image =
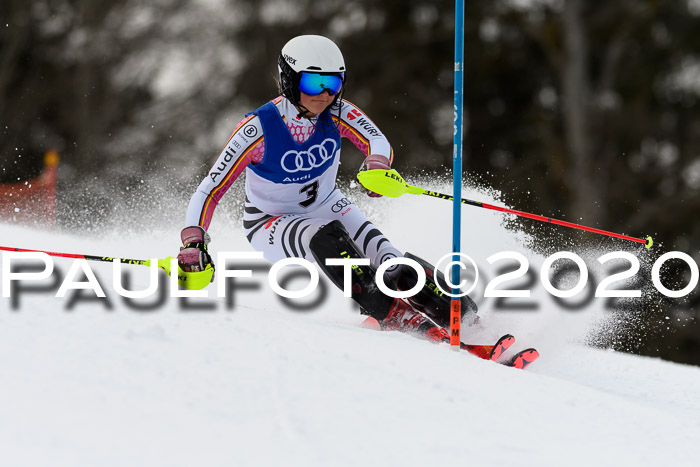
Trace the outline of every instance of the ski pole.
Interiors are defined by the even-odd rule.
[[[0,251],[17,252],[28,252],[43,253],[50,256],[77,259],[82,259],[90,261],[107,262],[112,262],[116,260],[121,263],[126,264],[149,266],[153,263],[149,260],[120,258],[69,253],[65,253],[0,246]],[[178,265],[178,284],[190,290],[200,290],[206,287],[212,280],[214,270],[209,265],[205,271],[197,272],[187,272],[182,270]],[[157,260],[157,266],[171,276],[171,262],[175,257],[168,257]]]
[[[407,184],[396,170],[375,169],[358,172],[358,179],[363,186],[369,190],[388,197],[398,197],[406,193],[429,196],[452,201],[453,197],[449,195],[427,190],[419,187]],[[653,244],[652,237],[640,238],[625,235],[581,225],[569,222],[529,213],[462,198],[461,203],[469,205],[511,214],[548,223],[586,231],[643,244],[648,250]]]

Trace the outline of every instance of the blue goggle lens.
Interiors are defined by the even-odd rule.
[[[325,91],[329,91],[331,96],[337,94],[341,89],[343,85],[343,73],[329,75],[314,73],[302,72],[299,86],[299,90],[305,94],[312,96],[316,96]]]

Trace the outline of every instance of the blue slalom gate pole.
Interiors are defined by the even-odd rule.
[[[461,198],[462,176],[463,104],[464,17],[464,0],[455,0],[455,47],[454,80],[454,128],[453,153],[453,261],[458,262],[461,249]],[[450,343],[457,351],[460,347],[461,302],[459,297],[452,297],[451,303],[450,326]],[[456,286],[460,285],[460,267],[456,264],[452,264],[452,285]],[[451,289],[453,296],[460,293],[460,289],[456,287]]]

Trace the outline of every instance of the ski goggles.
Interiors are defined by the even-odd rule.
[[[332,74],[322,74],[305,72],[301,72],[301,77],[299,87],[300,91],[310,96],[316,96],[325,91],[329,91],[330,95],[335,95],[341,90],[343,83],[344,73]]]

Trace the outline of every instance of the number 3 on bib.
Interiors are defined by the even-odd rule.
[[[318,181],[314,181],[314,182],[301,188],[299,194],[306,193],[308,197],[307,199],[299,203],[300,206],[307,208],[315,202],[318,195]]]

